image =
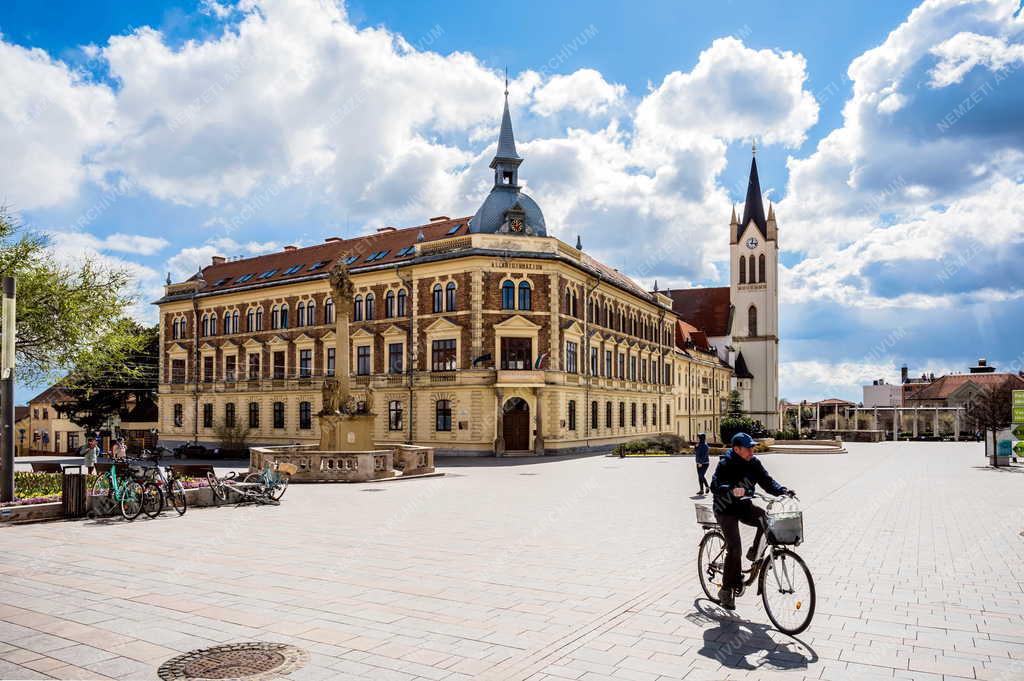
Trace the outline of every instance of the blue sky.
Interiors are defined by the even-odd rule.
[[[0,142],[8,153],[0,175],[0,196],[28,225],[50,234],[57,258],[93,257],[133,271],[140,299],[133,313],[149,320],[165,274],[181,279],[214,254],[252,254],[364,231],[384,224],[411,225],[437,214],[470,215],[484,196],[501,102],[503,68],[508,67],[516,136],[525,159],[521,174],[555,234],[568,241],[580,234],[588,251],[651,285],[717,285],[726,280],[729,203],[742,201],[754,136],[765,197],[776,202],[783,251],[782,394],[791,399],[860,395],[858,384],[876,377],[894,378],[905,361],[913,372],[963,370],[981,355],[1002,368],[1022,369],[1024,162],[1024,22],[1016,2],[835,3],[514,3],[426,3],[311,0],[246,0],[242,2],[14,2],[0,5],[0,81],[8,95],[0,106]]]

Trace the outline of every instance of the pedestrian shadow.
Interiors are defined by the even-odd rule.
[[[990,465],[980,466],[973,466],[973,470],[982,470],[1003,473],[1017,473],[1019,474],[1024,473],[1024,465],[1018,464],[1011,464],[1007,465],[1003,465],[996,467]]]
[[[704,643],[697,653],[730,668],[749,671],[758,670],[801,670],[818,661],[818,655],[809,645],[794,637],[781,633],[769,626],[744,620],[707,599],[699,598],[694,601],[695,612],[686,615],[686,619],[702,627],[713,626],[704,629],[703,636]]]

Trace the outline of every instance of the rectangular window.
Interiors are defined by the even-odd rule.
[[[285,421],[284,402],[273,402],[273,428],[278,429],[283,429],[285,426]]]
[[[171,365],[171,382],[178,384],[185,383],[186,379],[186,362],[182,359],[173,359]]]
[[[401,431],[403,428],[403,417],[402,402],[398,400],[393,400],[389,402],[388,417],[388,429],[391,431]]]
[[[435,427],[436,431],[452,431],[452,420],[451,401],[442,399],[436,401],[435,412]]]
[[[636,403],[632,403],[631,406],[630,424],[633,428],[637,426],[637,407]]]
[[[593,377],[599,375],[599,362],[598,347],[590,347],[590,372]]]
[[[457,367],[456,339],[445,339],[432,341],[432,371],[455,371]]]
[[[575,400],[568,400],[568,430],[572,431],[576,431],[576,404]]]
[[[183,424],[183,405],[179,403],[175,403],[173,407],[173,423],[175,427],[181,427]]]
[[[285,353],[284,351],[275,351],[273,354],[273,377],[276,379],[284,379],[285,377],[286,366]]]
[[[618,364],[616,377],[620,379],[625,379],[625,355],[622,353],[618,353]]]
[[[212,428],[213,426],[214,415],[213,414],[214,405],[211,403],[207,403],[203,405],[203,424],[202,424],[204,428]]]
[[[327,350],[326,372],[328,376],[333,376],[335,373],[335,361],[336,363],[335,354],[336,348],[330,346]]]
[[[357,346],[357,375],[368,375],[371,373],[370,358],[370,346]]]
[[[577,343],[567,340],[565,350],[565,371],[571,373],[577,373],[578,369],[577,360]]]
[[[205,356],[203,359],[203,381],[207,383],[214,381],[214,356]]]
[[[590,428],[594,430],[598,429],[599,425],[599,409],[597,401],[591,401],[591,419]]]
[[[255,380],[259,378],[260,372],[260,353],[250,353],[248,356],[248,376],[250,380]]]
[[[613,376],[613,354],[611,350],[605,350],[605,376],[609,378]]]
[[[635,381],[637,377],[637,357],[631,355],[629,365],[629,380]]]
[[[619,402],[619,427],[621,428],[625,427],[625,406],[624,402]]]
[[[300,378],[309,378],[312,374],[312,349],[302,349],[299,353],[299,372]]]
[[[526,370],[532,368],[532,339],[528,338],[501,338],[501,369],[506,370]]]
[[[225,358],[225,381],[236,381],[236,370],[237,356],[233,355],[230,355]]]
[[[299,428],[305,430],[311,429],[311,403],[307,401],[304,401],[299,403]]]
[[[388,372],[392,374],[401,374],[403,371],[404,347],[403,343],[390,343],[388,346]]]
[[[249,428],[259,428],[260,422],[259,403],[251,402],[248,407],[249,414],[248,417]]]
[[[225,425],[229,428],[234,428],[236,421],[235,404],[230,402],[225,404]]]
[[[608,401],[605,408],[605,427],[609,429],[613,428],[613,419],[612,402]]]

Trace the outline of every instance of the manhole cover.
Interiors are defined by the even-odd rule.
[[[308,653],[294,646],[276,643],[252,642],[217,646],[194,650],[165,662],[158,670],[158,675],[165,681],[197,681],[207,679],[238,679],[248,681],[257,681],[273,679],[299,669],[308,662]]]

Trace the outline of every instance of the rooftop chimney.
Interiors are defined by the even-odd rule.
[[[433,222],[446,221],[450,219],[449,216],[443,215],[439,216],[437,216],[429,218],[430,222]]]
[[[218,265],[223,264],[226,260],[225,256],[215,255],[211,258],[212,265]]]
[[[339,242],[343,240],[339,237],[335,236],[331,236],[324,239],[325,242],[328,243],[335,242]]]
[[[392,226],[384,226],[386,227],[381,227],[377,229],[377,232],[380,233],[391,232],[396,231],[396,227]]]
[[[901,367],[901,383],[908,383],[908,368],[906,364]]]
[[[287,252],[297,250],[297,247],[293,245],[286,245],[283,250]]]
[[[987,360],[984,358],[979,358],[976,366],[970,368],[970,373],[991,373],[995,372],[995,367],[987,365]]]

